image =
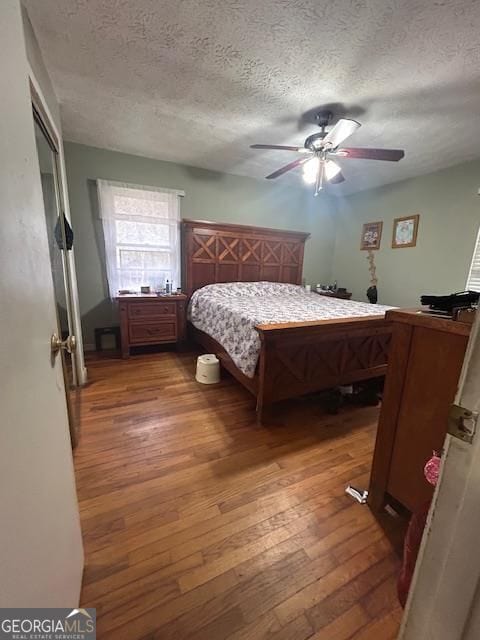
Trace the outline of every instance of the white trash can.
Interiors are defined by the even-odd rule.
[[[215,354],[205,354],[197,357],[196,377],[195,375],[197,381],[204,384],[212,384],[220,382],[220,370],[219,361]]]

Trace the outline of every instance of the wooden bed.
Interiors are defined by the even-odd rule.
[[[274,402],[329,388],[385,375],[391,334],[390,323],[378,316],[356,318],[262,325],[257,326],[261,341],[261,350],[255,378],[248,378],[235,365],[223,347],[215,340],[189,323],[189,334],[209,352],[217,354],[223,366],[256,397],[258,423],[262,421],[265,412]],[[245,281],[268,281],[301,284],[305,241],[309,238],[309,233],[191,220],[182,220],[183,289],[189,298],[194,291],[208,284]]]

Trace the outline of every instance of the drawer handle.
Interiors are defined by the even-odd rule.
[[[171,309],[168,307],[163,307],[159,310],[165,314],[167,314],[171,313]],[[144,310],[142,309],[137,309],[139,308],[133,310],[135,315],[140,315],[142,314]]]

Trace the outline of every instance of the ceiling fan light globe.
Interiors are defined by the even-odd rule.
[[[303,165],[303,179],[306,184],[313,184],[316,180],[319,167],[320,161],[318,157],[314,157],[309,160]]]
[[[328,159],[325,163],[325,176],[327,180],[330,180],[334,178],[341,170],[340,166],[336,163]]]

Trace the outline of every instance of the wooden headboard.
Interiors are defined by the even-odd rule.
[[[182,220],[183,291],[189,296],[197,289],[208,284],[241,281],[268,281],[301,284],[303,266],[304,244],[310,234],[303,232],[281,230],[249,226],[190,220]]]

